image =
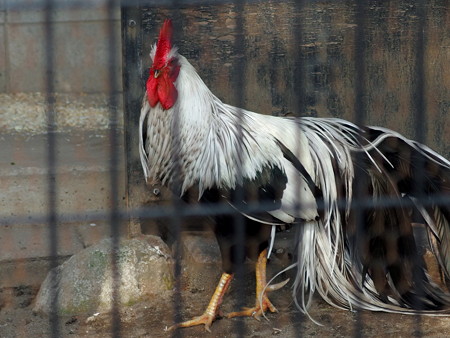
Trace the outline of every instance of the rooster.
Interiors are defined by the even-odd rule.
[[[283,286],[287,281],[273,285],[266,279],[266,265],[276,233],[275,227],[281,225],[296,226],[297,236],[293,296],[299,309],[307,314],[314,293],[318,293],[328,303],[339,308],[405,313],[443,314],[449,308],[450,298],[443,284],[434,283],[428,272],[426,263],[419,251],[423,241],[435,258],[444,279],[450,276],[450,209],[448,200],[440,203],[434,196],[444,199],[450,195],[450,162],[427,147],[388,129],[377,127],[361,127],[341,119],[304,117],[296,118],[263,115],[225,104],[210,91],[191,64],[173,45],[171,20],[165,20],[158,39],[150,54],[152,61],[139,121],[140,156],[145,178],[156,178],[182,197],[191,189],[197,189],[200,201],[207,203],[227,203],[243,215],[244,220],[233,226],[233,216],[216,216],[215,230],[222,256],[223,272],[216,289],[204,313],[188,321],[176,324],[171,329],[203,324],[207,331],[220,313],[220,306],[238,265],[247,257],[256,260],[256,301],[254,307],[224,315],[229,318],[237,316],[251,316],[258,318],[268,311],[275,312],[276,308],[268,298],[268,293]],[[244,209],[253,203],[261,203],[264,209]],[[415,228],[422,228],[425,237],[421,238]],[[236,234],[237,229],[245,237],[241,242]]]

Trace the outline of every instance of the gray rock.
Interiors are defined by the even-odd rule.
[[[218,243],[215,234],[211,231],[183,231],[181,237],[183,257],[191,264],[209,264],[221,267],[221,255]]]
[[[65,315],[72,315],[93,312],[106,312],[111,310],[113,303],[112,299],[114,287],[112,261],[112,239],[104,239],[98,243],[78,253],[61,265],[51,271],[43,283],[37,296],[34,311],[48,313],[52,312],[52,295],[56,292],[58,299],[58,313]],[[127,239],[120,239],[117,260],[120,278],[118,282],[118,306],[130,305],[144,299],[148,299],[155,295],[159,297],[170,294],[173,284],[173,263],[168,246],[157,236],[142,236],[141,238]]]
[[[182,271],[181,275],[183,288],[187,289],[194,293],[203,291],[206,293],[205,298],[210,297],[214,291],[222,272],[222,264],[220,249],[216,237],[212,231],[183,231],[180,238],[182,257],[181,263]]]

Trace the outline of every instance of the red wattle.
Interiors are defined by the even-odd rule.
[[[146,85],[148,101],[149,101],[151,107],[155,107],[159,101],[164,110],[170,109],[175,103],[177,99],[178,95],[177,90],[172,81],[170,76],[166,73],[162,73],[158,78],[154,78],[153,74],[151,74],[148,80]]]
[[[161,78],[158,85],[158,93],[159,101],[165,110],[169,109],[174,105],[178,95],[177,90],[174,85],[171,79],[165,74]]]
[[[146,85],[147,93],[147,97],[151,107],[155,107],[159,100],[158,97],[157,93],[158,81],[151,75],[150,75],[147,81]]]

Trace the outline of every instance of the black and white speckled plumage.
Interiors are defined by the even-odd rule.
[[[181,195],[194,185],[201,194],[210,189],[232,190],[245,181],[255,182],[258,186],[271,185],[270,180],[261,182],[262,172],[274,169],[282,176],[282,193],[277,195],[277,207],[267,212],[278,223],[297,223],[298,235],[297,277],[294,283],[294,294],[300,309],[306,313],[313,293],[317,292],[330,304],[343,308],[360,308],[378,311],[413,313],[419,310],[432,315],[446,310],[450,304],[449,296],[429,278],[422,258],[418,255],[412,225],[412,209],[418,210],[426,227],[432,249],[446,277],[449,277],[450,247],[450,209],[448,205],[440,205],[427,197],[427,205],[423,204],[415,195],[433,193],[448,196],[450,192],[450,162],[430,149],[388,129],[373,127],[363,129],[341,119],[307,118],[285,118],[262,115],[224,104],[210,91],[187,60],[173,48],[171,56],[177,59],[180,69],[175,85],[178,91],[178,97],[173,107],[165,111],[159,104],[152,108],[145,95],[140,118],[140,154],[145,177],[157,178]],[[353,207],[355,190],[358,185],[363,185],[361,192],[376,203],[387,197],[400,202],[393,206],[369,206],[362,214],[362,229],[357,224]],[[417,178],[416,166],[422,164],[422,189],[418,192],[412,186]],[[356,158],[362,171],[355,182]],[[409,197],[417,206],[399,203]]]

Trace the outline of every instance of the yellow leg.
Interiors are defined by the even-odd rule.
[[[190,320],[180,323],[176,324],[172,326],[168,329],[169,331],[177,328],[184,327],[189,327],[204,324],[207,331],[210,332],[210,327],[212,323],[216,318],[219,312],[219,308],[223,300],[224,295],[229,287],[230,283],[233,278],[233,274],[223,273],[212,297],[207,308],[203,314]]]
[[[239,316],[253,316],[254,318],[259,320],[261,316],[268,310],[271,312],[278,312],[275,307],[267,297],[267,293],[270,291],[276,290],[284,286],[289,280],[289,279],[280,283],[266,287],[267,285],[266,275],[267,253],[267,248],[261,252],[258,258],[256,265],[256,302],[255,307],[250,308],[246,308],[242,311],[237,312],[233,312],[226,315],[227,318],[231,318]]]

